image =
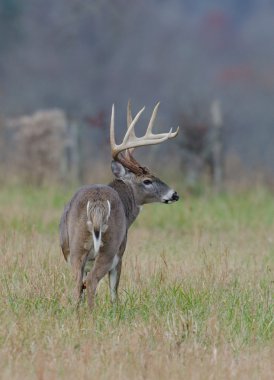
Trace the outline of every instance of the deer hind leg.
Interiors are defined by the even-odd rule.
[[[111,299],[112,303],[114,303],[117,299],[117,294],[120,278],[122,264],[122,260],[120,258],[120,260],[116,266],[112,269],[109,272],[109,284]]]
[[[81,300],[83,291],[83,279],[85,263],[86,263],[87,253],[85,252],[81,252],[77,251],[77,253],[71,253],[70,260],[72,267],[72,268],[76,282],[75,293],[75,298],[77,305],[78,306]]]
[[[92,309],[93,311],[96,292],[97,287],[100,281],[109,271],[111,267],[112,263],[112,258],[108,258],[110,257],[101,253],[97,256],[93,268],[87,275],[86,279],[86,283],[87,297],[89,307],[92,312]]]

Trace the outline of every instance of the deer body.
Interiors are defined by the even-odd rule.
[[[86,186],[77,191],[65,208],[60,223],[60,242],[65,259],[70,261],[76,281],[76,298],[79,303],[84,288],[86,287],[89,306],[93,308],[97,285],[108,272],[111,297],[112,301],[116,299],[120,276],[123,256],[126,246],[128,229],[137,217],[143,204],[155,202],[171,203],[179,199],[177,193],[156,177],[146,168],[140,166],[131,154],[133,147],[127,148],[124,143],[118,153],[113,154],[112,171],[116,178],[108,185],[96,185]],[[130,108],[128,109],[128,132],[132,121]],[[125,149],[128,156],[116,157]],[[94,263],[90,271],[90,263]],[[112,121],[114,117],[113,110]],[[112,151],[114,146],[112,142]]]

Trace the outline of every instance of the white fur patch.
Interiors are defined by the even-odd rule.
[[[115,255],[112,262],[110,269],[110,271],[114,269],[117,265],[119,261],[119,259],[118,255]]]
[[[171,200],[173,195],[175,191],[172,189],[170,189],[162,198],[162,202],[166,202],[168,203],[173,201]]]
[[[114,269],[110,271],[110,288],[111,298],[112,302],[114,302],[116,298],[116,291],[117,275],[117,271],[118,270]]]
[[[93,243],[94,244],[95,258],[98,254],[100,249],[101,243],[101,229],[99,232],[99,236],[97,240],[97,236],[96,238],[94,231],[92,231]]]

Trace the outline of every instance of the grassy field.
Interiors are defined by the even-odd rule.
[[[130,231],[123,267],[120,289],[120,303],[114,307],[110,304],[107,281],[103,280],[99,290],[94,314],[90,315],[85,303],[76,311],[73,301],[73,281],[70,268],[61,255],[58,239],[58,224],[64,203],[73,195],[71,190],[20,188],[13,186],[0,189],[1,302],[0,307],[0,379],[7,379],[158,379],[272,379],[274,368],[274,345],[273,338],[274,316],[273,299],[274,237],[274,196],[262,188],[217,196],[186,197],[175,205],[147,205]]]

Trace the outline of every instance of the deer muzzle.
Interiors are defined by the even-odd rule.
[[[179,200],[179,196],[176,191],[172,190],[168,190],[170,191],[163,197],[162,202],[166,204],[172,203],[177,201]]]

